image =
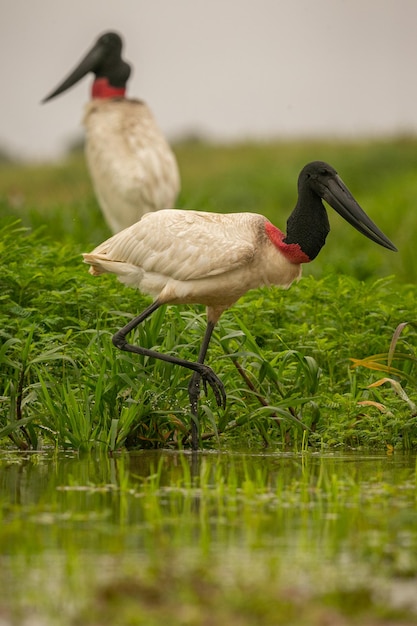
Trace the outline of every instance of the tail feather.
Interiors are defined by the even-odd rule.
[[[90,265],[89,273],[94,276],[98,276],[109,271],[101,261],[104,260],[106,264],[105,259],[101,259],[97,256],[93,254],[89,253],[85,253],[83,256],[84,262]]]
[[[90,265],[89,273],[94,276],[98,276],[105,273],[111,273],[116,275],[119,279],[122,282],[133,287],[138,287],[143,277],[143,270],[140,268],[134,265],[120,261],[110,260],[105,254],[93,253],[85,253],[83,256],[84,262]]]

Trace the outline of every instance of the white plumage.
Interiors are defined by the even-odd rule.
[[[123,99],[95,99],[86,105],[84,120],[86,135],[85,153],[95,192],[104,216],[111,230],[116,233],[136,222],[146,213],[174,206],[180,187],[180,177],[176,158],[147,105],[139,100]]]
[[[161,303],[186,304],[203,304],[207,306],[209,319],[215,323],[221,313],[249,290],[264,285],[276,284],[287,287],[301,275],[301,265],[292,263],[278,251],[266,234],[265,227],[268,220],[261,215],[250,213],[224,214],[198,212],[190,210],[165,210],[146,215],[137,223],[114,236],[100,245],[92,252],[84,255],[84,260],[91,265],[90,271],[94,276],[106,272],[115,273],[121,282],[151,295]]]

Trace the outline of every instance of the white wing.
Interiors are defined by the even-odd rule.
[[[140,268],[145,272],[157,273],[181,281],[198,279],[221,274],[251,263],[254,257],[261,238],[264,238],[264,225],[266,220],[263,216],[251,213],[227,214],[206,213],[188,210],[163,210],[156,213],[146,214],[140,221],[109,239],[96,248],[87,258],[88,262],[93,258],[122,263]]]

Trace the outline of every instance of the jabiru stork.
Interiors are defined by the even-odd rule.
[[[112,232],[116,233],[138,221],[145,213],[174,206],[180,187],[180,177],[176,158],[147,105],[143,101],[125,98],[126,87],[131,71],[129,64],[122,57],[122,39],[116,32],[107,32],[101,35],[77,66],[60,85],[41,102],[47,102],[70,88],[91,71],[95,76],[92,86],[92,99],[86,106],[83,121],[86,133],[86,157],[95,192],[105,218]]]
[[[197,450],[199,441],[197,405],[201,380],[207,394],[207,384],[212,387],[218,406],[225,406],[226,396],[224,386],[213,370],[204,363],[212,332],[221,314],[249,290],[262,286],[275,285],[287,288],[301,276],[301,265],[313,261],[324,245],[330,227],[323,199],[357,230],[374,242],[394,252],[396,247],[366,214],[354,198],[333,167],[322,161],[308,163],[302,170],[298,179],[298,201],[288,220],[285,234],[265,217],[255,213],[222,214],[187,210],[164,210],[143,216],[139,222],[117,234],[83,256],[85,262],[91,265],[89,272],[95,276],[107,272],[116,274],[121,282],[154,297],[153,303],[113,335],[113,343],[119,349],[163,360],[193,370],[188,389],[192,416],[192,448]],[[128,343],[126,336],[163,304],[204,304],[207,308],[207,326],[196,363],[187,360]]]

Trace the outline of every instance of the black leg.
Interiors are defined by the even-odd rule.
[[[118,331],[113,335],[112,340],[113,344],[120,349],[130,351],[124,346],[130,346],[126,341],[127,334],[133,330],[149,317],[149,316],[161,306],[157,300],[148,307],[138,316],[133,319],[126,325]],[[139,354],[143,354],[141,351]]]
[[[198,402],[200,391],[200,381],[201,377],[198,371],[194,371],[189,384],[188,388],[192,417],[191,429],[192,449],[197,450],[199,446],[199,431],[198,408]],[[205,333],[198,357],[197,362],[203,364],[205,359],[209,344],[215,324],[212,322],[208,321]],[[206,387],[206,383],[203,379],[203,385]]]
[[[192,362],[170,355],[162,353],[139,346],[129,344],[126,339],[127,335],[149,317],[152,313],[158,309],[161,304],[156,300],[139,315],[133,319],[121,329],[113,335],[112,340],[114,345],[122,350],[154,358],[175,364],[193,370],[194,373],[189,385],[189,394],[191,406],[191,411],[193,415],[192,432],[192,446],[194,450],[198,448],[198,423],[197,406],[200,387],[200,380],[202,379],[205,392],[207,393],[207,383],[210,385],[214,393],[218,406],[225,407],[226,396],[223,384],[210,367],[204,364],[204,360],[214,326],[213,322],[208,322],[206,331],[197,362]]]

